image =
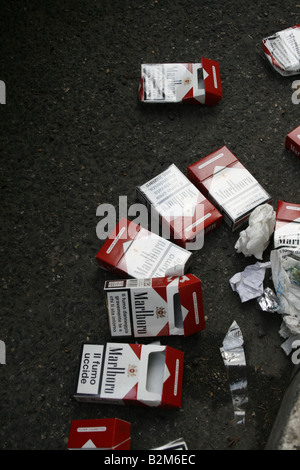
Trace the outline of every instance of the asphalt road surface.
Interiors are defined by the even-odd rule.
[[[6,103],[1,106],[0,134],[1,142],[0,170],[1,186],[1,277],[0,339],[5,345],[5,364],[0,364],[0,448],[8,450],[66,450],[71,420],[117,417],[131,422],[132,450],[152,449],[182,436],[192,450],[264,450],[294,365],[281,348],[280,315],[258,311],[254,300],[243,303],[229,285],[229,278],[257,260],[234,251],[238,233],[232,233],[224,223],[206,237],[203,248],[194,252],[190,272],[201,278],[207,329],[189,337],[164,337],[161,342],[184,351],[184,376],[180,411],[106,404],[78,403],[74,398],[81,342],[107,343],[110,339],[103,289],[104,281],[115,277],[97,267],[96,255],[104,241],[97,236],[97,207],[111,203],[119,217],[120,196],[126,197],[128,209],[135,201],[135,187],[146,182],[174,162],[184,174],[190,164],[225,145],[234,153],[272,197],[275,210],[279,200],[300,203],[299,184],[300,159],[284,148],[285,135],[299,124],[299,104],[292,100],[295,77],[284,78],[271,69],[260,55],[260,39],[299,22],[300,6],[291,0],[255,2],[229,1],[136,1],[7,2],[2,5],[0,34],[1,48],[0,79],[5,83]],[[187,105],[141,105],[137,97],[141,62],[198,62],[202,56],[219,61],[223,90],[223,99],[214,107]],[[235,425],[228,377],[220,352],[224,337],[233,320],[237,322],[243,334],[246,363],[248,403],[245,426]],[[269,260],[272,241],[264,253],[263,261]]]

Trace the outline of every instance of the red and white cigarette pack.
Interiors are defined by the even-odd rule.
[[[141,102],[148,103],[170,103],[187,102],[200,105],[206,105],[211,106],[216,104],[222,99],[222,88],[219,63],[210,59],[202,58],[200,63],[184,63],[142,64],[139,90],[138,92]]]
[[[181,404],[184,353],[171,347],[154,344],[143,345],[139,344],[109,343],[103,345],[84,343],[82,347],[77,387],[74,397],[77,401],[96,402],[124,405],[128,404],[143,405],[148,407],[169,408],[180,408]]]
[[[104,450],[108,449],[117,450],[129,450],[131,445],[130,428],[131,426],[129,422],[116,418],[105,418],[101,419],[72,420],[71,424],[68,443],[68,450],[90,450],[95,449]]]
[[[233,232],[247,221],[251,212],[258,206],[265,203],[271,203],[272,200],[270,196],[262,187],[258,182],[227,147],[224,146],[219,149],[189,166],[187,170],[187,176],[199,189],[217,208],[223,216],[224,220]]]
[[[98,263],[101,268],[112,272],[121,277],[145,278],[160,277],[164,277],[169,275],[184,274],[192,262],[192,253],[164,238],[144,228],[125,218],[121,218],[116,227],[104,243],[96,257]]]
[[[180,277],[144,279],[130,279],[119,281],[106,281],[104,287],[111,335],[122,337],[126,336],[143,337],[150,337],[176,335],[182,335],[187,336],[205,329],[201,281],[193,275],[188,274]]]
[[[285,144],[286,148],[292,152],[297,156],[300,157],[300,125],[293,130],[289,133],[287,135],[285,140]]]
[[[274,247],[277,248],[284,246],[293,247],[300,247],[300,204],[289,203],[282,201],[278,201],[274,234]]]
[[[141,186],[136,187],[136,191],[137,199],[146,205],[149,210],[158,217],[160,226],[162,227],[163,231],[167,232],[175,243],[185,248],[192,248],[191,243],[196,243],[195,240],[204,242],[204,235],[219,226],[222,221],[222,215],[213,205],[185,175],[179,170],[175,164],[172,164],[164,171]],[[197,246],[202,247],[201,242]]]
[[[273,68],[275,70],[283,76],[292,76],[300,73],[300,24],[298,24],[275,33],[267,37],[262,40],[262,49],[265,56],[269,63]]]

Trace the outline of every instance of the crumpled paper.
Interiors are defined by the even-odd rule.
[[[235,248],[238,253],[242,253],[247,257],[254,255],[258,259],[262,259],[263,254],[269,243],[271,235],[274,231],[276,218],[276,213],[270,204],[265,203],[255,208],[250,215],[248,221],[248,227],[244,230],[240,232],[239,238],[235,244]]]
[[[257,261],[255,264],[247,266],[243,272],[236,273],[229,281],[233,291],[239,292],[238,293],[242,302],[245,302],[254,298],[256,298],[262,295],[264,290],[263,281],[264,281],[266,269],[271,267],[271,262],[262,263]]]

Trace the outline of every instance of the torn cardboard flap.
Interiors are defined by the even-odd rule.
[[[179,268],[182,273],[186,272],[192,261],[192,253],[183,248],[176,245],[170,241],[159,236],[128,220],[122,217],[116,227],[100,249],[96,257],[98,263],[101,268],[112,272],[121,277],[145,278],[160,277],[164,277],[171,274],[177,275]]]
[[[152,337],[170,335],[182,335],[187,336],[202,330],[205,328],[201,280],[190,274],[179,277],[171,277],[147,279],[130,279],[122,281],[106,281],[104,286],[111,336],[117,336]]]
[[[184,63],[142,64],[140,82],[138,94],[141,102],[148,103],[174,103],[189,102],[194,104],[211,106],[217,104],[222,97],[222,88],[219,63],[210,59],[202,58],[200,63]]]
[[[220,212],[223,216],[225,222],[233,231],[237,229],[248,220],[250,214],[258,205],[271,202],[271,197],[262,187],[258,182],[227,147],[223,147],[187,167],[187,176],[195,185],[212,203]]]
[[[111,343],[104,345],[85,343],[82,348],[76,392],[73,397],[78,401],[111,403],[112,404],[132,404],[163,408],[180,408],[181,402],[184,352],[173,348],[156,344],[143,345],[139,344]]]

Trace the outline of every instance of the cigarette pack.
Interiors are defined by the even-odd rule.
[[[101,419],[72,420],[71,424],[68,443],[68,449],[71,450],[80,449],[87,450],[96,449],[129,450],[131,445],[130,428],[131,426],[129,422],[116,418],[105,418]]]
[[[300,24],[296,25],[277,32],[263,39],[261,44],[264,55],[268,62],[272,67],[275,70],[282,76],[291,76],[300,73]]]
[[[194,104],[211,106],[216,104],[222,99],[222,87],[220,74],[219,63],[210,59],[202,58],[200,63],[166,63],[160,64],[154,63],[141,65],[141,71],[140,84],[138,93],[141,102],[148,103],[170,103],[189,102]]]
[[[107,343],[103,345],[83,343],[76,391],[74,397],[77,401],[96,402],[124,405],[131,404],[162,408],[180,408],[181,403],[184,352],[171,347],[154,344],[147,344]]]
[[[136,187],[136,194],[139,201],[145,204],[152,214],[158,218],[159,224],[162,228],[163,232],[170,234],[171,239],[180,246],[191,249],[196,248],[201,248],[204,242],[204,235],[219,226],[222,221],[222,215],[213,205],[185,175],[179,170],[175,164],[172,164],[164,171],[141,186]]]
[[[285,144],[286,148],[292,152],[297,156],[300,157],[300,126],[296,127],[296,128],[286,135]]]
[[[119,222],[113,231],[104,243],[96,257],[98,263],[101,268],[112,272],[121,277],[146,278],[159,277],[163,277],[171,275],[181,275],[185,273],[192,261],[192,253],[183,248],[127,219],[121,218]]]
[[[271,197],[252,175],[227,147],[223,147],[196,162],[188,167],[187,172],[188,177],[199,189],[216,207],[222,213],[225,223],[234,231],[247,221],[251,212],[258,206],[265,203],[271,203]]]
[[[282,201],[278,201],[277,209],[276,214],[276,220],[274,234],[274,247],[277,248],[285,246],[290,247],[300,247],[300,204],[289,203]]]
[[[119,281],[106,281],[104,286],[111,336],[157,337],[155,336],[181,335],[187,336],[205,329],[201,281],[193,275],[188,274],[180,277],[144,279],[130,279]]]

